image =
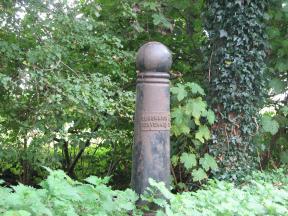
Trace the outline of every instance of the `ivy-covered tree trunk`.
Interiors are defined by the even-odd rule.
[[[258,129],[257,116],[260,107],[263,100],[265,80],[264,73],[265,69],[266,45],[266,38],[263,23],[267,1],[247,0],[224,0],[220,1],[208,0],[207,3],[208,10],[206,26],[208,31],[209,39],[209,58],[208,62],[209,80],[211,103],[214,108],[218,118],[218,122],[213,126],[213,142],[210,147],[210,151],[215,155],[221,168],[221,177],[235,179],[245,171],[249,170],[256,165],[257,154],[255,154],[252,138]]]

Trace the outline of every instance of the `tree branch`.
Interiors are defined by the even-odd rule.
[[[57,142],[63,142],[63,148],[62,148],[64,155],[65,162],[65,166],[64,166],[66,170],[70,167],[70,164],[71,162],[69,154],[68,141],[67,141],[63,139],[54,138],[53,140]]]
[[[84,146],[81,148],[80,149],[76,156],[70,165],[67,171],[67,174],[70,176],[74,176],[74,169],[77,163],[87,147],[89,147],[91,143],[91,139],[93,138],[88,138],[85,142]],[[97,125],[95,129],[92,131],[95,132],[100,128],[100,125]]]

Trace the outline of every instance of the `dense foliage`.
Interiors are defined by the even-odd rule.
[[[113,174],[113,179],[117,179],[117,186],[125,186],[129,184],[133,123],[135,76],[133,56],[141,44],[149,40],[159,40],[172,49],[174,62],[172,77],[181,79],[175,81],[180,89],[187,87],[181,85],[185,80],[202,81],[202,46],[205,37],[200,16],[205,1],[199,1],[192,4],[188,2],[168,1],[159,2],[155,1],[147,2],[126,0],[119,3],[111,1],[76,1],[72,3],[56,1],[9,1],[1,3],[0,62],[1,73],[0,78],[1,99],[0,114],[0,149],[0,172],[6,180],[14,184],[16,180],[28,184],[35,184],[42,176],[40,165],[64,169],[71,177],[84,178],[90,173],[104,176]],[[203,123],[198,131],[199,117],[197,113],[196,118],[198,124],[191,128],[191,136],[187,130],[185,136],[176,133],[172,138],[173,152],[179,156],[185,151],[194,152],[200,159],[207,151],[199,152],[189,138],[195,136],[197,131],[196,145],[206,146],[206,141],[211,137],[207,126],[214,120],[209,120],[209,124]],[[202,105],[199,111],[203,117],[207,108],[201,89],[201,94],[189,95],[183,101],[175,102],[175,114],[180,111],[178,106],[185,101],[199,101]],[[184,174],[182,169],[177,169],[176,176],[177,182],[182,180],[178,176]],[[180,122],[178,114],[178,125],[182,128],[187,127],[187,122]],[[187,142],[179,150],[179,144],[184,136]],[[195,115],[194,111],[187,114],[190,116]],[[208,118],[213,118],[210,110]],[[203,99],[194,100],[201,95]]]
[[[288,133],[287,129],[288,121],[288,96],[287,92],[288,88],[288,68],[287,59],[288,55],[287,48],[288,42],[287,37],[288,33],[288,29],[284,27],[288,25],[288,5],[281,1],[271,1],[269,12],[269,17],[267,17],[268,34],[270,43],[270,51],[267,64],[268,66],[269,88],[270,86],[269,97],[266,104],[269,109],[263,110],[264,114],[261,120],[261,125],[262,127],[260,133],[255,138],[258,144],[258,149],[261,154],[261,164],[263,168],[277,167],[280,163],[288,164]]]
[[[124,191],[113,190],[106,185],[108,178],[103,179],[92,176],[85,179],[85,183],[78,182],[73,180],[62,171],[52,171],[48,169],[50,174],[47,179],[41,182],[41,189],[37,189],[23,185],[13,186],[12,189],[0,187],[0,213],[4,216],[11,216],[56,215],[60,216],[95,215],[103,216],[107,215],[143,215],[143,210],[147,211],[147,208],[137,209],[135,203],[138,197],[132,190],[128,189]],[[149,203],[153,202],[155,204],[162,207],[162,210],[157,210],[156,216],[168,215],[167,216],[203,215],[207,215],[211,216],[215,215],[272,215],[283,216],[288,214],[288,182],[287,173],[280,169],[272,173],[266,173],[255,172],[252,176],[248,176],[245,185],[238,187],[231,183],[211,180],[205,188],[196,192],[184,192],[176,195],[169,192],[163,184],[150,180],[151,187],[142,198]],[[162,194],[162,198],[153,195],[160,193]]]
[[[163,207],[164,210],[158,211],[157,215],[166,215],[170,216],[175,215],[205,215],[209,216],[238,215],[287,215],[288,211],[287,205],[288,201],[287,175],[282,169],[271,174],[266,174],[257,172],[250,176],[247,176],[246,183],[240,187],[235,187],[234,184],[222,181],[210,181],[206,188],[195,192],[184,192],[176,195],[171,193],[160,184],[156,184],[152,180],[153,192],[160,191],[168,201],[151,198],[154,202]]]
[[[123,46],[121,40],[107,30],[107,23],[103,23],[98,17],[97,12],[102,11],[100,5],[96,3],[82,3],[70,5],[56,1],[51,3],[35,1],[24,3],[17,3],[13,8],[4,8],[0,18],[3,25],[1,29],[0,53],[1,57],[1,107],[0,111],[1,123],[1,172],[10,171],[15,175],[20,177],[21,182],[29,183],[39,175],[39,166],[44,164],[51,167],[61,167],[71,176],[75,176],[75,170],[86,149],[90,146],[95,146],[89,151],[81,165],[82,175],[87,175],[84,171],[110,175],[116,164],[120,165],[122,170],[129,169],[125,165],[130,156],[126,149],[131,145],[132,135],[131,131],[134,93],[123,89],[129,80],[129,70],[132,57],[131,52],[123,50]],[[22,12],[26,15],[20,19],[17,14]],[[98,169],[93,169],[95,163],[100,165]],[[101,167],[101,160],[105,163]]]
[[[42,0],[6,0],[0,2],[0,176],[7,186],[0,189],[0,215],[34,215],[41,211],[45,215],[141,215],[142,209],[136,209],[135,204],[138,196],[128,188],[124,191],[112,190],[107,184],[109,175],[111,187],[121,189],[129,187],[131,167],[131,150],[133,143],[133,120],[135,97],[136,74],[134,57],[138,48],[147,41],[160,41],[170,48],[174,57],[171,73],[171,182],[173,192],[184,192],[172,194],[160,184],[151,180],[151,187],[144,199],[162,206],[157,215],[220,215],[287,215],[287,173],[280,171],[268,174],[257,172],[247,176],[256,169],[273,169],[288,166],[288,62],[288,4],[287,0],[225,0],[221,1],[203,0],[118,0]],[[50,171],[49,177],[43,181],[47,173],[43,171],[42,166],[64,171]],[[159,198],[159,189],[166,199]],[[236,181],[237,186],[227,181]],[[211,181],[214,176],[219,180]]]

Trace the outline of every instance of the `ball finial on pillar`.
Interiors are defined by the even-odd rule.
[[[172,64],[172,57],[171,52],[166,46],[159,42],[149,42],[145,44],[138,50],[138,52],[136,58],[136,66],[138,71],[143,72],[169,72],[170,69]]]

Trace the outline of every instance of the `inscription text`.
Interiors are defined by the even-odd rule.
[[[170,124],[170,113],[168,112],[145,112],[144,114],[143,112],[140,118],[140,124],[141,130],[169,130],[171,125]]]

